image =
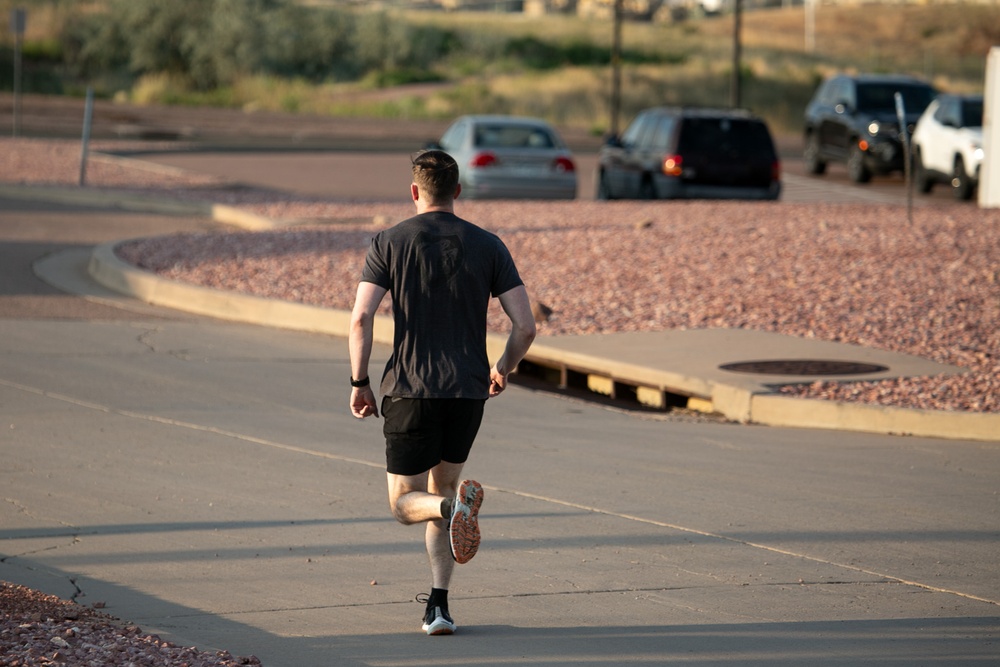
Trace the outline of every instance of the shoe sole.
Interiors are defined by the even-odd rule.
[[[435,627],[433,624],[423,626],[424,631],[430,636],[437,636],[454,634],[455,628],[447,625],[443,625],[439,627]]]
[[[478,513],[483,501],[483,488],[478,482],[467,480],[461,483],[456,497],[457,501],[450,523],[449,531],[452,551],[454,559],[459,564],[467,563],[476,555],[481,541],[481,535],[478,523]]]
[[[449,635],[454,633],[457,628],[453,621],[448,620],[444,615],[440,613],[440,610],[435,610],[439,613],[436,613],[433,621],[429,623],[423,623],[422,628],[427,634],[432,636],[441,635]]]

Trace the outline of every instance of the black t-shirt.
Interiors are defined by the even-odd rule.
[[[488,397],[490,366],[486,350],[487,314],[490,299],[523,284],[508,250],[497,236],[448,212],[430,212],[412,217],[373,237],[361,279],[387,289],[391,293],[394,324],[393,351],[380,385],[382,395],[413,398],[465,398],[484,399]]]

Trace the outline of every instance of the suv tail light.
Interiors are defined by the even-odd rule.
[[[560,156],[554,160],[552,166],[555,171],[560,172],[575,172],[575,165],[572,160],[564,156]]]
[[[489,151],[478,153],[470,160],[469,165],[472,168],[483,168],[493,166],[497,164],[498,160],[495,154]]]
[[[781,180],[781,165],[779,160],[775,160],[772,164],[771,169],[771,178],[772,182],[777,182]]]
[[[662,171],[664,175],[671,176],[682,176],[682,157],[679,155],[669,155],[664,157],[662,165]]]

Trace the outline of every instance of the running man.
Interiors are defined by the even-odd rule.
[[[368,370],[373,340],[374,315],[386,293],[391,293],[394,328],[393,350],[379,384],[386,449],[389,504],[394,517],[402,524],[426,523],[425,543],[430,562],[432,583],[422,627],[428,635],[452,634],[457,629],[449,611],[447,597],[455,564],[469,562],[481,543],[477,516],[483,500],[483,487],[473,480],[459,480],[480,425],[486,400],[504,392],[508,377],[529,349],[536,332],[527,292],[506,245],[495,235],[455,215],[454,202],[461,190],[458,165],[450,155],[437,149],[420,153],[412,162],[413,181],[410,190],[417,214],[376,235],[369,248],[356,297],[349,332],[351,367],[351,412],[359,419],[380,414]],[[512,326],[504,351],[491,368],[486,352],[487,310],[491,297],[497,297]]]

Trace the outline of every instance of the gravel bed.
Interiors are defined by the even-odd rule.
[[[809,204],[725,202],[459,202],[457,213],[500,235],[512,251],[533,299],[548,306],[553,314],[539,326],[541,335],[580,334],[715,327],[748,328],[872,347],[920,356],[969,369],[963,374],[866,382],[819,382],[782,388],[789,395],[907,408],[1000,413],[1000,210],[984,211],[966,203],[915,208],[912,226],[902,207],[867,204]],[[294,224],[275,232],[225,232],[152,238],[124,244],[118,251],[125,260],[174,280],[325,307],[350,309],[369,239],[382,227],[413,214],[409,202],[329,202],[264,191],[235,188],[221,179],[169,169],[151,169],[132,161],[97,158],[87,170],[91,188],[122,189],[164,197],[225,203]],[[0,667],[56,664],[85,666],[119,664],[182,666],[258,664],[257,659],[207,654],[174,646],[75,606],[76,619],[59,613],[63,603],[23,588],[3,585],[0,601]],[[0,182],[75,186],[79,175],[79,147],[73,142],[0,139]],[[502,331],[503,316],[495,303],[490,312],[490,328]]]
[[[0,582],[0,667],[66,666],[71,667],[108,667],[114,665],[125,667],[235,667],[243,665],[262,665],[256,657],[236,657],[225,651],[207,652],[191,647],[182,647],[143,632],[140,628],[98,611],[17,585]]]
[[[551,317],[539,325],[542,336],[715,327],[749,328],[891,350],[969,369],[961,375],[846,383],[820,382],[783,388],[788,394],[908,408],[1000,412],[1000,214],[965,205],[918,208],[911,226],[899,207],[865,204],[834,205],[728,202],[574,202],[463,202],[458,213],[499,234],[514,254],[533,299],[553,309]],[[332,308],[350,309],[368,242],[381,223],[411,215],[409,204],[372,203],[254,205],[259,212],[294,219],[323,219],[340,224],[302,226],[273,232],[186,235],[146,239],[123,245],[117,252],[127,261],[173,280]],[[502,314],[495,305],[490,314],[490,329],[502,331]]]

